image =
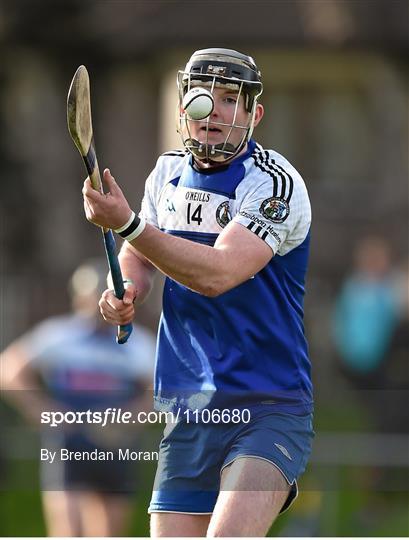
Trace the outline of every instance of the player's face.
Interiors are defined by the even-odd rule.
[[[241,142],[245,130],[234,126],[230,134],[231,125],[240,126],[247,129],[250,119],[250,115],[245,108],[245,99],[243,95],[238,96],[238,92],[229,89],[219,88],[214,88],[213,92],[214,100],[214,109],[209,118],[199,121],[189,121],[189,127],[193,138],[204,144],[214,145],[224,143],[228,136],[228,142],[236,146]]]

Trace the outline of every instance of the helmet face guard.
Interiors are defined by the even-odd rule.
[[[205,49],[194,53],[184,71],[179,71],[177,81],[179,92],[179,114],[178,129],[185,147],[192,155],[202,162],[210,164],[222,164],[229,161],[239,154],[251,136],[253,130],[257,101],[262,92],[261,76],[253,60],[249,57],[235,51],[224,49]],[[221,88],[236,93],[237,99],[231,123],[224,123],[212,120],[212,127],[229,128],[224,141],[218,144],[209,144],[209,134],[210,116],[203,120],[192,120],[182,108],[183,96],[194,86],[206,87],[213,95],[215,88]],[[191,126],[194,122],[206,123],[204,140],[199,141],[192,136]],[[238,124],[236,118],[242,95],[248,115],[247,125]],[[239,141],[231,139],[232,134],[236,135],[238,131],[243,131]]]

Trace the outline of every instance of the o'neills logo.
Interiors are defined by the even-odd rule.
[[[190,201],[209,202],[210,198],[210,194],[208,193],[201,192],[197,191],[197,192],[188,191],[185,195],[185,199]]]
[[[223,228],[230,222],[232,218],[231,215],[229,207],[229,201],[225,201],[219,205],[216,211],[216,219],[218,224]]]

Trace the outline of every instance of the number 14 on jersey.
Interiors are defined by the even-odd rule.
[[[192,203],[189,202],[187,206],[187,224],[191,224],[192,222],[196,222],[199,226],[203,220],[201,215],[202,209],[202,204],[200,204],[196,207],[192,209]]]

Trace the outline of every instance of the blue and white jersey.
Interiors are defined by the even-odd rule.
[[[155,400],[157,408],[169,410],[180,408],[195,409],[217,407],[272,407],[278,410],[302,414],[312,410],[312,390],[307,342],[304,335],[303,318],[304,284],[308,258],[311,211],[306,187],[300,175],[283,156],[272,150],[264,150],[260,145],[250,140],[247,152],[225,167],[200,171],[193,167],[191,156],[183,151],[168,152],[160,157],[155,168],[147,180],[141,212],[148,222],[167,233],[212,246],[225,226],[232,220],[245,227],[267,243],[274,255],[268,264],[252,278],[218,297],[210,298],[193,291],[170,278],[166,279],[163,297],[163,310],[159,330],[155,382]]]
[[[65,315],[50,318],[40,323],[19,340],[19,346],[24,348],[25,354],[34,370],[39,373],[47,389],[54,399],[76,410],[93,407],[115,406],[136,397],[145,387],[153,374],[156,344],[154,338],[150,332],[140,327],[134,327],[132,339],[124,345],[118,346],[115,340],[116,328],[106,325],[97,327],[95,320],[77,315]]]

